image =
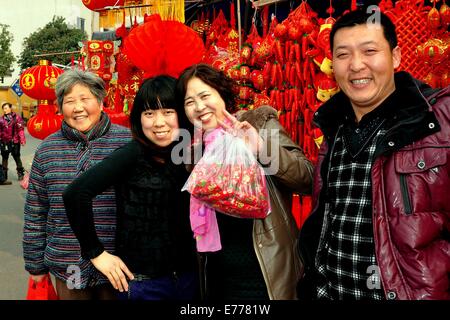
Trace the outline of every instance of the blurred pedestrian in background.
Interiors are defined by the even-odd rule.
[[[0,119],[0,143],[2,162],[3,179],[0,179],[0,184],[11,184],[8,180],[8,165],[9,155],[11,154],[16,164],[17,175],[20,182],[23,179],[25,171],[20,156],[20,147],[25,145],[26,141],[24,130],[25,125],[21,116],[12,111],[12,104],[6,101],[2,106],[3,115]]]

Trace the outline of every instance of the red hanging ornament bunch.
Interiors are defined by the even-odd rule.
[[[123,6],[124,4],[124,0],[82,0],[82,3],[89,9],[93,11],[97,10],[102,9],[108,6],[115,6],[113,5],[119,6]]]
[[[439,10],[435,7],[438,1],[434,1],[432,7],[426,16],[428,26],[431,33],[430,37],[416,46],[416,57],[421,61],[423,65],[429,67],[430,71],[421,78],[432,87],[446,87],[450,82],[449,78],[450,74],[450,33],[447,31],[450,23],[450,8],[443,2]]]
[[[55,113],[55,105],[45,104],[45,102],[42,102],[38,105],[37,114],[29,119],[27,123],[27,127],[29,134],[38,139],[45,139],[49,135],[55,132],[60,129],[62,121],[62,117],[56,114]]]

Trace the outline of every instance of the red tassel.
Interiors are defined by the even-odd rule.
[[[230,8],[230,24],[232,29],[235,29],[236,24],[235,17],[235,6],[233,1],[231,1]]]
[[[357,10],[357,0],[352,0],[351,7],[351,11]]]
[[[330,4],[328,9],[327,10],[327,14],[328,12],[331,18],[332,16],[332,15],[334,12],[335,11],[332,5],[332,0],[330,0]]]
[[[83,58],[81,54],[80,55],[78,59],[78,65],[81,70],[84,70],[83,62]],[[75,66],[74,67],[75,69]]]

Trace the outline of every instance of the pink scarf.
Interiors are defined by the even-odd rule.
[[[191,227],[194,233],[194,238],[196,239],[197,251],[200,252],[213,252],[221,250],[222,246],[221,247],[220,235],[215,210],[196,198],[192,196],[190,198],[190,219]],[[223,129],[219,127],[205,135],[204,139],[205,145],[205,153],[213,140],[223,135]]]

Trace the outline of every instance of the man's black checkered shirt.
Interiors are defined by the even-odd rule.
[[[359,128],[348,123],[340,128],[336,136],[335,143],[331,151],[331,155],[328,171],[328,186],[323,228],[315,263],[321,279],[316,289],[318,299],[342,300],[347,299],[368,300],[377,300],[384,299],[384,294],[380,284],[374,246],[372,219],[371,169],[378,139],[383,136],[385,132],[382,128],[384,120],[379,117],[372,117],[367,121],[361,121]]]

